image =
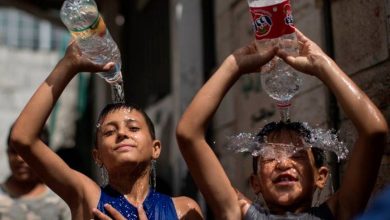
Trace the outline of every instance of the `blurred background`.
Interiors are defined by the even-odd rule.
[[[111,34],[121,49],[126,101],[136,103],[145,108],[155,123],[157,134],[163,144],[163,152],[157,163],[157,189],[170,195],[187,195],[199,201],[205,214],[211,216],[201,196],[193,182],[177,147],[174,131],[178,120],[195,93],[227,56],[235,49],[254,39],[248,7],[246,0],[97,0],[99,9]],[[368,95],[380,109],[390,123],[390,62],[389,58],[390,38],[390,0],[291,0],[295,24],[299,29],[322,47],[351,77]],[[70,36],[58,17],[63,0],[0,0],[0,181],[4,180],[9,173],[5,150],[9,128],[37,87],[42,82],[62,56]],[[50,130],[52,147],[69,165],[95,179],[100,178],[91,156],[93,131],[98,113],[111,99],[110,89],[103,79],[91,74],[80,74],[72,82],[61,97],[47,124]],[[259,75],[252,74],[242,78],[227,95],[220,107],[207,134],[209,142],[220,159],[234,186],[250,197],[254,197],[248,181],[251,171],[251,157],[247,154],[235,154],[226,150],[227,137],[243,132],[256,132],[266,123],[280,119],[273,101],[262,91]],[[315,127],[332,128],[339,132],[341,138],[351,146],[356,132],[338,105],[335,99],[318,79],[304,75],[304,83],[299,93],[292,101],[291,118],[295,121],[304,121]],[[376,191],[381,189],[390,182],[390,148],[388,144],[377,182]],[[332,185],[336,190],[343,176],[344,163],[338,164],[333,155],[329,155],[329,163],[332,168]]]

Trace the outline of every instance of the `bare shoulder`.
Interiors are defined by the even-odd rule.
[[[190,198],[188,197],[182,196],[180,197],[173,197],[172,199],[179,219],[190,219],[188,220],[197,219],[203,219],[203,216],[200,208],[197,202]]]

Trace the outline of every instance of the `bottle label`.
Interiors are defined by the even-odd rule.
[[[80,38],[82,39],[95,35],[102,37],[106,34],[106,26],[104,21],[102,17],[99,15],[96,19],[91,25],[87,27],[82,29],[76,30],[71,31],[72,36],[76,38]]]
[[[252,16],[253,20],[253,28],[255,32],[256,38],[258,40],[267,39],[271,39],[279,37],[286,34],[290,34],[295,32],[291,7],[290,0],[287,0],[280,3],[274,5],[262,7],[250,7],[250,12]]]

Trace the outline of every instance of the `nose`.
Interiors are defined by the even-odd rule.
[[[24,159],[20,156],[20,155],[16,154],[12,156],[12,160],[17,163],[25,163]]]
[[[121,140],[125,139],[129,137],[127,133],[127,129],[123,127],[120,127],[118,130],[118,139]]]
[[[276,163],[276,168],[282,170],[286,170],[291,168],[293,164],[291,163],[293,163],[291,159],[287,157],[281,157],[276,160],[277,164]]]

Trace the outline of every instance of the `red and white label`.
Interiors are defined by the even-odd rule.
[[[253,20],[253,27],[255,31],[256,39],[258,40],[267,39],[271,39],[279,37],[283,35],[288,34],[294,33],[295,29],[294,28],[292,13],[290,2],[290,0],[286,0],[278,4],[262,7],[251,7],[250,10]]]

